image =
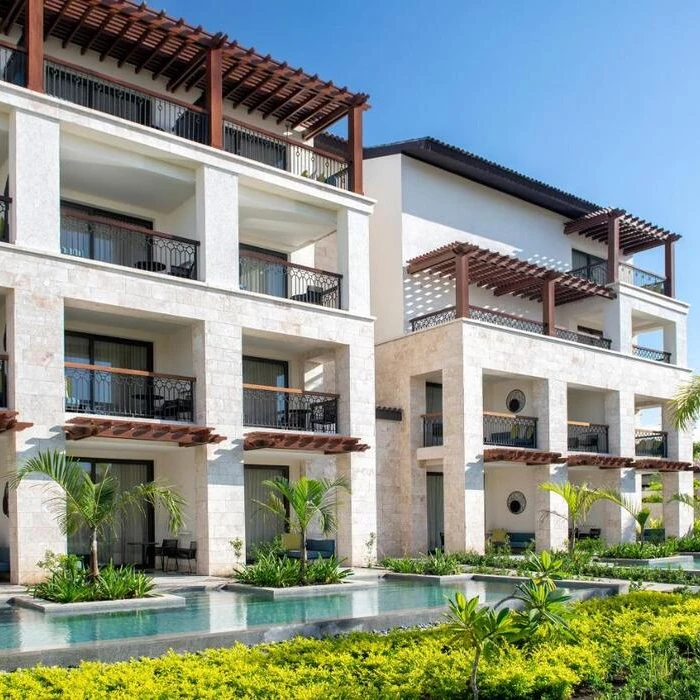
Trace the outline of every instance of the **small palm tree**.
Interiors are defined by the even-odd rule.
[[[547,511],[543,514],[546,518],[555,515],[571,521],[572,529],[568,544],[569,552],[573,553],[576,543],[576,533],[578,526],[584,522],[593,504],[601,498],[598,490],[590,488],[587,484],[572,484],[568,482],[560,483],[547,482],[540,485],[541,489],[558,495],[565,501],[568,511],[568,517],[553,511]]]
[[[669,402],[672,414],[672,420],[674,425],[677,429],[686,430],[690,428],[700,417],[700,375],[696,375],[686,382],[682,384],[673,398]]]
[[[599,493],[601,499],[614,503],[627,512],[633,517],[640,532],[640,543],[644,544],[644,533],[647,523],[651,516],[651,511],[647,508],[638,506],[634,501],[614,490],[600,490]]]
[[[133,507],[143,512],[144,503],[163,506],[169,515],[169,529],[175,533],[182,527],[184,499],[176,491],[165,485],[154,482],[143,483],[125,491],[119,491],[119,481],[106,470],[102,479],[94,483],[79,461],[59,451],[47,451],[38,454],[27,461],[17,472],[13,480],[13,487],[18,487],[21,481],[32,474],[43,475],[55,482],[61,489],[62,494],[47,501],[48,507],[52,510],[63,533],[68,535],[76,532],[82,527],[89,528],[91,535],[90,571],[93,578],[99,577],[98,556],[98,538],[102,537],[107,529],[116,529],[121,515]]]
[[[342,477],[334,480],[326,479],[312,479],[303,476],[292,485],[284,476],[261,482],[270,490],[268,503],[258,502],[266,510],[284,521],[290,531],[299,533],[301,540],[301,568],[303,573],[307,563],[306,534],[311,525],[317,522],[323,534],[328,536],[337,529],[336,509],[337,505],[337,495],[340,490],[350,491],[348,481]],[[284,502],[289,503],[289,514]]]

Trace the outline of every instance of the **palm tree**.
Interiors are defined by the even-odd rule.
[[[677,429],[686,430],[692,427],[692,424],[700,418],[700,375],[696,375],[686,382],[681,385],[674,397],[670,400],[669,404],[672,412],[672,422]]]
[[[568,511],[567,521],[571,520],[572,525],[571,536],[568,543],[569,552],[573,553],[576,542],[576,533],[578,526],[584,522],[593,504],[601,498],[598,491],[590,488],[587,484],[572,484],[568,481],[561,484],[557,483],[547,482],[540,485],[541,489],[558,495],[565,501]],[[556,515],[563,518],[565,516],[555,511],[546,511],[545,517]]]
[[[291,531],[299,533],[301,540],[301,568],[303,573],[307,563],[306,536],[309,527],[316,521],[324,535],[332,534],[337,528],[336,510],[337,504],[337,494],[339,490],[351,491],[347,480],[341,477],[334,480],[326,479],[312,479],[303,476],[292,485],[284,476],[261,482],[271,491],[267,503],[257,502],[274,515],[282,519]],[[289,504],[289,514],[286,507],[285,502]]]
[[[59,451],[49,451],[39,453],[27,461],[17,472],[13,479],[13,485],[16,489],[22,480],[32,474],[47,476],[60,487],[62,493],[48,500],[47,505],[52,510],[63,533],[67,535],[74,534],[82,527],[89,529],[91,534],[90,571],[93,578],[99,577],[98,556],[98,540],[108,528],[116,529],[121,515],[133,507],[143,512],[145,502],[164,507],[169,516],[169,529],[176,533],[182,526],[184,500],[181,495],[166,485],[155,482],[142,483],[126,491],[119,491],[119,481],[110,474],[108,469],[99,481],[93,482],[89,474],[83,468],[79,461]]]
[[[644,544],[644,531],[651,514],[648,508],[638,506],[635,502],[616,491],[612,490],[600,490],[599,493],[601,499],[614,503],[627,512],[633,517],[640,532],[640,543]]]

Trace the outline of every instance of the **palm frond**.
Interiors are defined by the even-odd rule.
[[[675,395],[669,402],[672,414],[671,418],[675,428],[685,430],[691,428],[693,423],[700,418],[700,375],[696,375],[686,382],[682,384]]]

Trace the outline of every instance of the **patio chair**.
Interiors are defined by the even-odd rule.
[[[194,560],[196,563],[197,545],[196,541],[190,541],[190,545],[189,548],[178,548],[176,552],[176,566],[177,568],[177,563],[180,559],[188,561],[188,567],[189,573],[193,573],[192,571],[191,562]]]
[[[337,424],[337,399],[331,399],[312,404],[311,407],[311,416],[310,423],[312,432],[318,432],[317,428],[321,426],[321,432],[335,432]]]
[[[155,557],[161,556],[161,567],[162,571],[166,571],[166,563],[169,558],[177,558],[178,544],[179,544],[177,539],[164,539],[160,547],[155,547]]]
[[[170,274],[172,276],[191,279],[193,276],[195,265],[195,258],[186,263],[179,265],[171,265]]]

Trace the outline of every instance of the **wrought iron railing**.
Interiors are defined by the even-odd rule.
[[[456,316],[456,310],[454,306],[450,306],[440,310],[416,317],[410,320],[411,332],[414,332],[446,323],[455,320]]]
[[[625,263],[619,263],[619,281],[628,284],[661,294],[664,294],[665,282],[665,277],[656,274],[643,269],[637,268]]]
[[[484,444],[526,448],[537,448],[537,418],[533,417],[495,413],[485,411],[483,415],[483,422]]]
[[[633,345],[633,354],[638,357],[665,363],[670,364],[671,360],[671,352],[660,350],[637,345]]]
[[[608,425],[590,423],[574,421],[569,421],[567,426],[568,430],[568,450],[592,453],[606,453],[609,451],[608,446],[608,437],[609,429]]]
[[[8,362],[8,356],[0,353],[0,407],[7,408],[8,406],[8,390],[7,392],[8,384],[7,378]]]
[[[635,456],[641,456],[663,458],[668,457],[667,446],[667,433],[662,431],[635,429]]]
[[[475,306],[470,306],[470,317],[471,319],[524,331],[541,334],[543,333],[543,324],[529,319],[502,312]]]
[[[556,337],[578,343],[606,349],[610,349],[612,344],[611,340],[602,336],[565,329],[557,327],[555,330]]]
[[[11,198],[0,195],[0,242],[9,242],[10,238],[10,214]]]
[[[21,86],[26,86],[26,53],[23,48],[0,43],[0,77],[3,81]]]
[[[245,290],[331,308],[341,308],[341,289],[342,275],[332,272],[295,264],[274,256],[250,251],[240,251],[240,288]]]
[[[194,378],[182,376],[65,362],[65,397],[66,411],[102,415],[154,418],[171,421],[194,422]]]
[[[198,279],[198,254],[199,242],[147,229],[114,219],[93,216],[76,209],[61,207],[61,252],[66,254],[180,277]]]
[[[125,84],[113,78],[104,76],[55,60],[45,60],[45,92],[50,95],[86,107],[200,143],[208,143],[208,113],[200,107],[165,98],[157,94]]]
[[[338,395],[319,392],[308,392],[297,389],[271,387],[249,384],[243,384],[243,422],[244,426],[338,434]]]
[[[608,261],[604,261],[584,266],[570,271],[569,274],[575,276],[581,277],[594,282],[604,287],[608,282]]]
[[[439,446],[443,445],[443,413],[428,413],[422,415],[423,423],[423,447]]]
[[[331,153],[260,129],[256,129],[230,119],[224,120],[223,135],[224,149],[231,153],[238,155],[299,175],[343,189],[349,189],[349,170],[347,161]]]

